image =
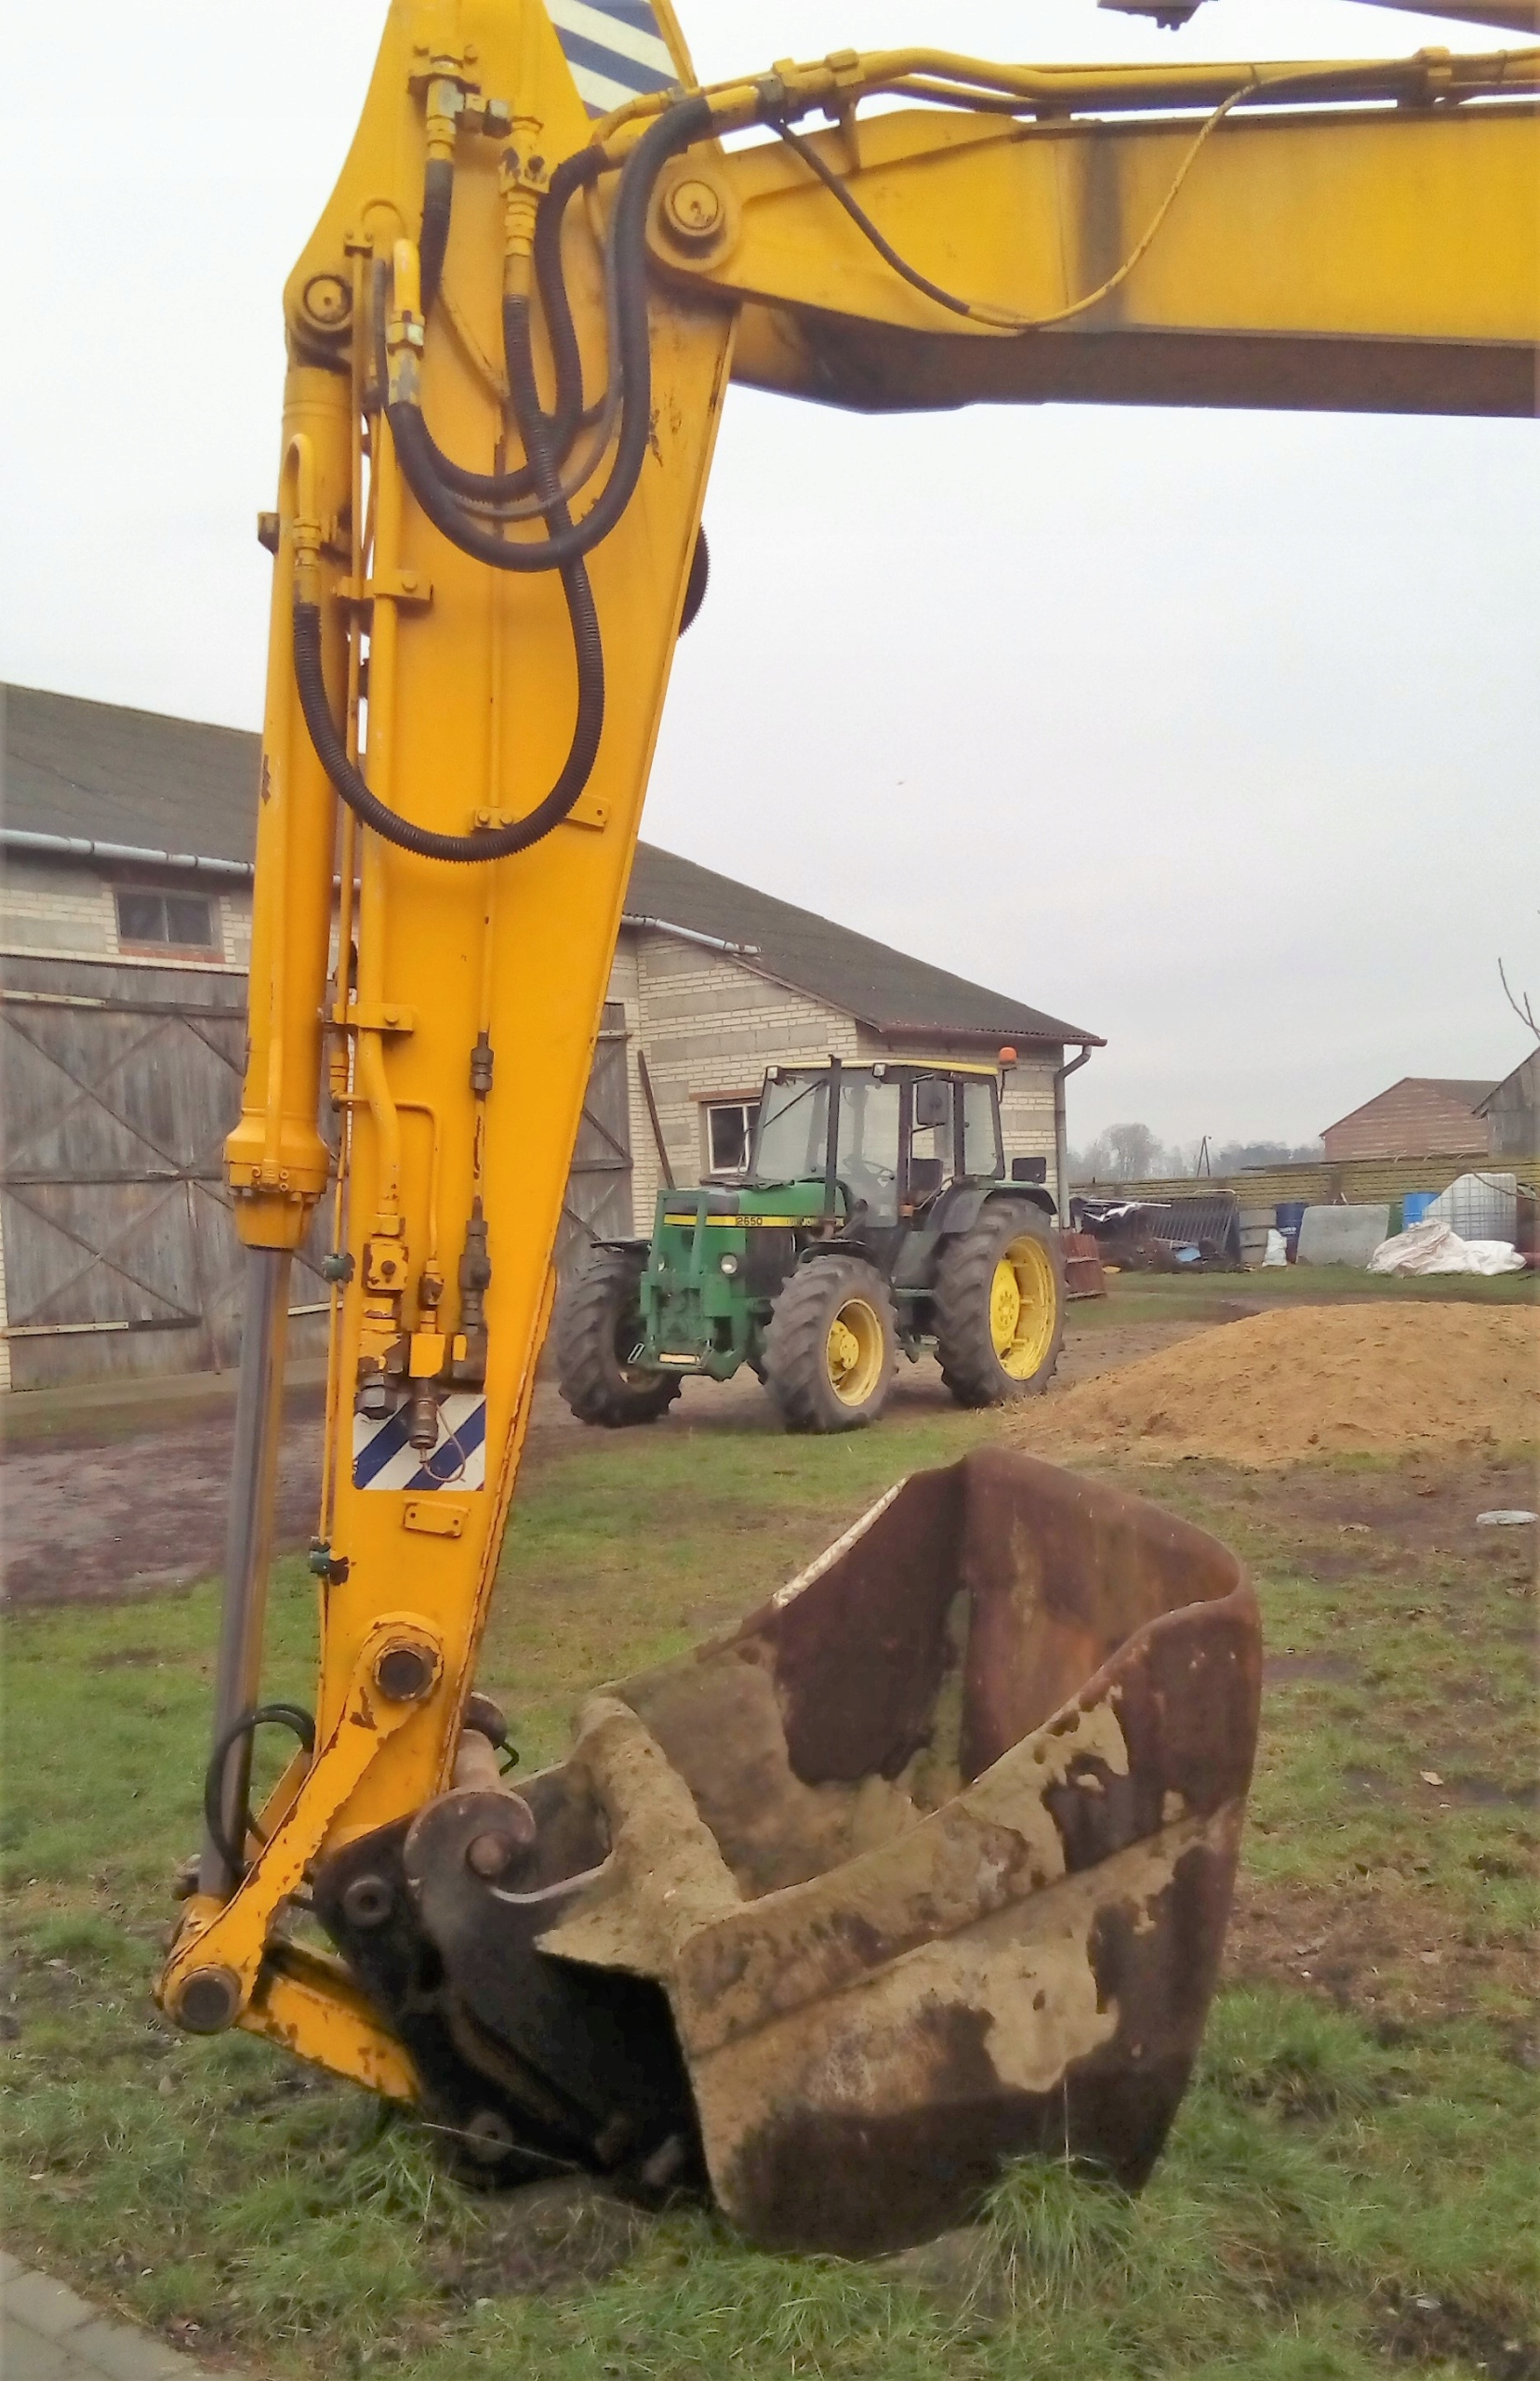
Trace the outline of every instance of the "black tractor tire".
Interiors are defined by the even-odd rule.
[[[1050,1219],[1031,1202],[998,1202],[986,1206],[974,1228],[945,1244],[937,1263],[931,1320],[944,1379],[956,1403],[967,1408],[989,1407],[1042,1393],[1054,1375],[1062,1347],[1066,1296],[1063,1258]]]
[[[639,1288],[646,1259],[641,1251],[599,1248],[567,1279],[558,1302],[555,1329],[559,1392],[578,1419],[591,1425],[618,1428],[653,1422],[679,1397],[682,1384],[678,1377],[631,1369],[627,1358],[641,1337]]]
[[[811,1262],[793,1273],[776,1300],[763,1344],[766,1388],[789,1430],[822,1434],[861,1428],[878,1417],[887,1401],[895,1375],[897,1350],[896,1315],[888,1284],[873,1266],[861,1260],[830,1257]]]

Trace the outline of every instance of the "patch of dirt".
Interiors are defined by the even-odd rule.
[[[1533,1440],[1540,1377],[1540,1314],[1530,1308],[1365,1306],[1269,1310],[1124,1366],[1112,1376],[1013,1411],[1004,1427],[1017,1442],[1036,1453],[1117,1452],[1159,1463],[1203,1454],[1252,1466],[1276,1465],[1340,1453],[1392,1454],[1508,1445]]]
[[[1390,1865],[1319,1887],[1261,1882],[1242,1870],[1237,1884],[1225,1956],[1226,1981],[1275,1983],[1314,1991],[1362,2017],[1415,2027],[1471,2014],[1494,1984],[1519,1997],[1533,1990],[1533,1954],[1522,1943],[1467,1946],[1449,1928],[1448,1914],[1414,1875]]]
[[[443,2283],[456,2297],[469,2301],[511,2295],[568,2295],[594,2286],[625,2263],[655,2221],[648,2212],[617,2199],[588,2177],[564,2176],[525,2187],[489,2205],[487,2225],[471,2250],[443,2268]]]
[[[0,1465],[0,1492],[4,1498],[3,1594],[14,1605],[122,1598],[187,1587],[218,1573],[222,1563],[234,1416],[229,1411],[175,1429],[91,1447],[25,1446],[7,1449]],[[287,1421],[280,1441],[274,1520],[274,1545],[281,1552],[307,1545],[313,1529],[319,1492],[320,1432],[314,1419]]]
[[[1327,1655],[1303,1654],[1299,1655],[1264,1655],[1263,1682],[1265,1688],[1295,1682],[1354,1684],[1361,1683],[1362,1675],[1361,1666],[1352,1659]]]
[[[120,1600],[187,1587],[217,1575],[222,1564],[234,1417],[232,1401],[224,1396],[216,1410],[190,1417],[173,1403],[152,1417],[116,1406],[94,1412],[76,1428],[67,1415],[46,1436],[30,1430],[0,1447],[0,1488],[6,1518],[0,1554],[0,1601],[14,1605]],[[285,1421],[279,1450],[273,1544],[280,1554],[306,1548],[314,1531],[320,1482],[322,1391],[307,1385],[285,1398]],[[681,1429],[778,1435],[774,1409],[748,1368],[728,1385],[691,1380],[674,1415],[638,1440],[663,1444]],[[1060,1366],[1064,1380],[1082,1380],[1191,1337],[1203,1324],[1105,1324],[1070,1337]],[[524,1458],[526,1468],[583,1444],[599,1455],[610,1437],[577,1425],[549,1379],[538,1383]],[[956,1411],[933,1360],[901,1367],[890,1410],[896,1418]]]
[[[1386,2310],[1374,2328],[1381,2350],[1394,2361],[1415,2364],[1458,2365],[1490,2376],[1488,2381],[1540,2381],[1540,2342],[1525,2337],[1517,2320],[1505,2320],[1502,2315],[1463,2308],[1457,2302],[1431,2295],[1386,2292]]]

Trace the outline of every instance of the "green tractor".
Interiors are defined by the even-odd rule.
[[[828,1433],[875,1420],[888,1399],[900,1349],[912,1360],[934,1350],[954,1399],[968,1408],[997,1404],[1043,1390],[1054,1372],[1063,1337],[1064,1270],[1042,1160],[1017,1159],[1007,1176],[1000,1126],[999,1080],[993,1070],[881,1062],[856,1068],[833,1060],[825,1068],[772,1068],[765,1077],[749,1164],[741,1184],[660,1191],[653,1240],[599,1243],[563,1290],[555,1329],[560,1391],[578,1420],[612,1428],[655,1420],[693,1374],[724,1380],[750,1365],[791,1430]]]

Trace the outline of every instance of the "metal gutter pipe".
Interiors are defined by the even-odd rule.
[[[626,927],[650,929],[665,933],[695,945],[734,956],[756,957],[760,955],[760,946],[720,938],[659,917],[629,913],[623,913],[621,923]]]
[[[251,884],[254,872],[252,864],[38,831],[4,828],[0,830],[0,848],[37,857],[83,863],[142,866],[177,871],[227,883]]]
[[[1083,1043],[1076,1058],[1060,1064],[1053,1077],[1055,1151],[1055,1191],[1059,1226],[1062,1230],[1069,1227],[1069,1193],[1067,1151],[1067,1111],[1065,1087],[1068,1078],[1089,1062],[1095,1044]]]

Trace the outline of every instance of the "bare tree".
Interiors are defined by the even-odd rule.
[[[1110,1154],[1109,1170],[1110,1178],[1121,1181],[1136,1181],[1148,1178],[1157,1172],[1162,1160],[1162,1145],[1153,1131],[1141,1121],[1112,1124],[1105,1134]]]
[[[1540,1024],[1537,1024],[1531,997],[1527,991],[1517,996],[1507,981],[1504,963],[1499,956],[1498,966],[1500,979],[1508,1004],[1520,1020],[1540,1043]]]

